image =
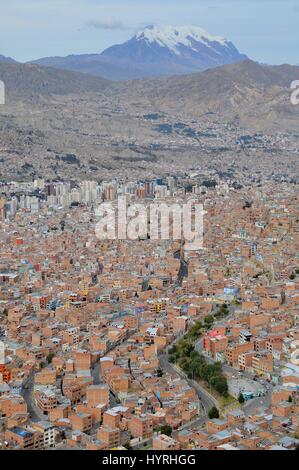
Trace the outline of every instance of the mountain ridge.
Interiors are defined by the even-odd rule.
[[[95,92],[101,92],[108,87],[110,81],[97,77],[89,76],[89,75],[71,71],[67,71],[49,67],[42,67],[38,65],[29,63],[25,64],[14,62],[15,63],[0,62],[0,79],[5,83],[7,95],[16,97],[21,99],[25,99],[34,96],[40,96],[63,95],[74,93]]]
[[[223,119],[241,126],[259,129],[296,129],[298,125],[298,107],[291,105],[290,98],[291,94],[290,83],[299,77],[299,67],[287,65],[275,66],[266,66],[248,60],[192,74],[168,77],[148,78],[122,82],[114,82],[80,73],[39,66],[35,64],[18,64],[0,63],[0,79],[5,83],[8,97],[15,101],[38,100],[40,96],[46,98],[52,95],[73,95],[77,100],[89,93],[96,100],[96,94],[106,97],[118,107],[123,103],[125,107],[129,107],[134,114],[138,108],[150,111],[198,117],[208,114],[215,116],[215,121]]]
[[[50,178],[65,177],[73,178],[74,170],[82,178],[98,177],[103,178],[121,174],[141,176],[139,171],[152,174],[152,168],[161,173],[168,170],[171,165],[176,169],[204,165],[213,160],[215,167],[226,159],[228,165],[235,161],[245,166],[250,157],[259,168],[263,169],[262,159],[276,157],[277,165],[284,169],[286,156],[294,174],[297,168],[299,107],[291,104],[290,82],[299,76],[299,67],[285,65],[276,67],[259,65],[251,61],[244,61],[189,75],[142,79],[124,82],[111,82],[81,74],[27,64],[0,64],[0,80],[4,80],[8,93],[5,105],[0,107],[0,136],[1,146],[0,171],[10,179],[30,177],[46,173]],[[75,166],[64,160],[67,155],[76,155]],[[243,136],[247,143],[243,146],[237,140]]]
[[[5,56],[0,54],[0,64],[1,62],[4,63],[17,63],[17,61],[10,57]]]
[[[31,62],[36,64],[77,71],[113,80],[125,80],[159,76],[166,76],[191,73],[246,59],[246,55],[240,53],[232,42],[218,36],[213,36],[197,26],[181,26],[177,27],[169,26],[160,27],[153,25],[149,25],[124,43],[109,47],[99,54],[91,54],[69,55],[65,57],[45,57]]]

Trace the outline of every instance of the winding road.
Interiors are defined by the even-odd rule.
[[[176,366],[172,364],[168,361],[168,355],[164,354],[159,356],[159,360],[161,369],[171,374],[176,375],[188,382],[189,386],[193,388],[196,392],[202,406],[202,410],[203,412],[202,417],[198,420],[203,422],[207,419],[207,415],[210,408],[217,404],[216,400],[194,381],[188,378],[186,374],[180,369]]]

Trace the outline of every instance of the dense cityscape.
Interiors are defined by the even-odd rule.
[[[299,444],[298,395],[298,354],[299,222],[297,185],[286,182],[252,183],[245,188],[206,170],[199,169],[185,174],[138,181],[54,181],[39,179],[29,182],[3,182],[1,186],[0,211],[1,229],[0,242],[0,336],[0,445],[2,449],[73,449],[96,450],[126,449],[183,450],[294,450]],[[114,204],[119,196],[127,197],[128,203],[158,201],[183,203],[194,197],[205,209],[203,250],[190,250],[184,240],[163,239],[156,242],[145,236],[137,240],[100,240],[96,235],[97,205],[105,201]]]
[[[299,446],[299,124],[298,1],[292,0],[163,0],[26,0],[1,0],[0,13],[0,460],[1,468],[59,466],[93,469],[116,465],[135,470],[147,466],[194,465],[203,470],[292,468]]]

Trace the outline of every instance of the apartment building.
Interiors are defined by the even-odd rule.
[[[16,448],[22,450],[39,450],[44,449],[44,438],[43,433],[30,427],[26,428],[18,427],[13,427],[15,428],[9,429],[5,432],[5,439],[8,443],[12,445],[12,448]]]
[[[180,450],[180,446],[179,442],[172,438],[166,435],[162,434],[161,435],[155,436],[154,435],[153,442],[153,450],[163,451]]]

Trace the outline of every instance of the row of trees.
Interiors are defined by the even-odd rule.
[[[225,317],[229,314],[229,309],[226,303],[223,304],[217,308],[217,310],[214,315],[207,315],[204,319],[204,323],[203,327],[206,329],[208,329],[212,327],[215,320],[219,320]]]
[[[207,315],[204,319],[203,323],[199,321],[195,322],[188,331],[184,337],[169,350],[169,361],[172,363],[177,363],[182,370],[187,374],[190,379],[197,380],[204,380],[208,385],[219,393],[224,396],[228,396],[228,387],[227,380],[222,371],[221,364],[216,362],[212,364],[207,364],[205,357],[195,350],[194,343],[201,336],[202,332],[210,329],[213,325],[215,319],[219,320],[229,314],[229,307],[225,304],[221,304],[214,315]]]
[[[219,319],[223,318],[229,314],[229,309],[227,305],[227,304],[223,303],[220,307],[219,306],[215,314],[215,318],[218,319]]]
[[[183,338],[169,350],[169,361],[173,363],[177,363],[181,369],[185,372],[190,379],[197,380],[203,380],[212,388],[220,394],[224,396],[228,396],[228,387],[227,380],[222,371],[221,364],[218,362],[211,364],[207,364],[205,357],[195,350],[194,346],[190,340]]]

